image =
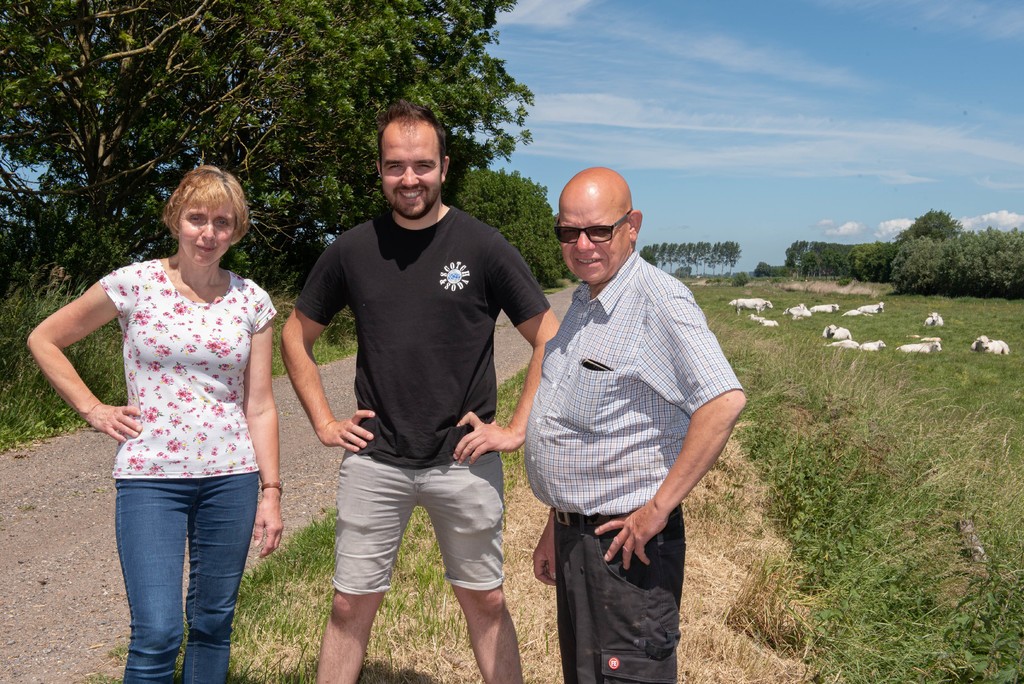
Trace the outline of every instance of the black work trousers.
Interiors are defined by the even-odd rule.
[[[666,528],[646,543],[645,552],[651,563],[647,566],[634,555],[628,571],[623,568],[621,552],[609,563],[603,559],[618,529],[596,536],[594,526],[581,519],[570,525],[555,522],[558,629],[564,681],[568,684],[614,684],[632,682],[656,683],[677,681],[676,647],[679,639],[679,613],[685,561],[685,531],[681,510],[677,509],[669,518]]]

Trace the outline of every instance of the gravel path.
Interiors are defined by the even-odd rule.
[[[92,673],[119,677],[122,669],[107,656],[114,647],[128,643],[128,613],[113,532],[114,488],[110,473],[113,451],[110,438],[88,429],[26,449],[0,453],[0,578],[3,588],[0,604],[0,644],[2,648],[1,680],[10,684],[30,683],[81,682]],[[287,482],[283,503],[286,531],[299,529],[334,505],[338,453],[319,444],[286,378],[273,381],[281,419],[282,478]],[[499,383],[512,376],[527,364],[531,350],[503,315],[495,332],[496,366]],[[322,368],[324,383],[337,415],[349,415],[356,409],[353,394],[354,357],[336,362]],[[571,298],[572,287],[548,297],[560,320]]]

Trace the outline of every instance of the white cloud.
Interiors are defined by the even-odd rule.
[[[509,25],[520,24],[542,28],[563,27],[572,23],[577,13],[591,4],[593,0],[559,0],[555,1],[547,0],[520,0],[510,14],[503,15],[500,19],[501,24]]]
[[[960,223],[968,230],[973,231],[983,230],[989,227],[995,228],[1001,230],[1007,230],[1024,227],[1024,214],[1003,210],[972,217],[964,217],[959,219]]]
[[[836,225],[831,219],[826,219],[818,222],[817,226],[822,230],[824,235],[830,237],[850,237],[857,236],[867,231],[867,226],[859,222],[853,221],[844,222],[840,225]]]
[[[914,220],[903,218],[883,221],[879,224],[874,234],[877,239],[883,241],[888,241],[913,224]]]

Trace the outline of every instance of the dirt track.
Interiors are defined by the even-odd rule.
[[[7,683],[80,682],[93,672],[118,677],[122,669],[107,656],[112,649],[128,641],[128,613],[113,532],[114,488],[110,473],[114,449],[111,439],[88,429],[26,449],[0,453],[0,482],[4,482],[0,504],[0,577],[4,583],[0,609],[1,679]],[[338,453],[319,444],[286,378],[277,378],[274,384],[281,420],[282,475],[287,487],[283,501],[286,531],[299,529],[333,505]],[[496,366],[499,383],[525,367],[531,349],[503,316],[495,332]],[[352,392],[354,359],[344,359],[323,368],[324,383],[337,415],[349,415],[356,409]],[[556,315],[561,318],[571,298],[572,287],[549,297]]]

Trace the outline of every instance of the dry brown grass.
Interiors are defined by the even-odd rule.
[[[840,285],[835,281],[809,280],[805,281],[799,280],[783,281],[776,285],[778,289],[789,292],[806,292],[818,295],[836,294],[866,296],[875,299],[879,298],[891,291],[891,286],[883,284],[852,281],[845,285]]]

